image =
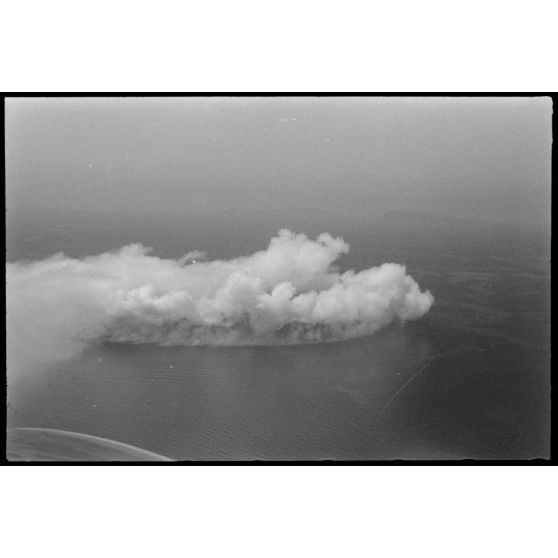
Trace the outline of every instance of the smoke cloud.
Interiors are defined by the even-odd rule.
[[[142,244],[131,244],[114,252],[77,259],[66,257],[61,253],[41,261],[11,263],[7,268],[8,358],[40,361],[59,360],[73,355],[89,342],[107,340],[115,342],[154,343],[169,345],[221,345],[288,344],[339,340],[373,333],[392,322],[418,319],[428,311],[434,300],[429,291],[423,293],[403,265],[388,263],[358,272],[352,270],[341,272],[332,264],[349,250],[349,244],[324,232],[314,239],[282,229],[265,250],[238,259],[208,261],[204,252],[191,252],[176,260],[156,257]]]

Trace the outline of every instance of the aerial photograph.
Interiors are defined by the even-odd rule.
[[[12,96],[5,99],[6,231],[6,459],[11,462],[267,462],[280,463],[508,461],[550,460],[550,278],[552,99],[542,96],[275,96],[271,95],[157,96],[52,96]]]

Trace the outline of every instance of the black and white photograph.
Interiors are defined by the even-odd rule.
[[[9,462],[345,463],[546,461],[550,459],[550,274],[552,99],[542,95],[495,96],[251,95],[154,95],[16,95],[5,98],[7,367],[6,458]]]

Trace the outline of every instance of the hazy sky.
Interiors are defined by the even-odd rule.
[[[361,215],[377,211],[416,210],[489,220],[540,223],[550,215],[551,101],[547,98],[413,98],[185,98],[41,99],[7,99],[6,105],[7,208],[50,208],[142,212],[161,214],[222,211],[237,207],[246,210],[303,209]]]

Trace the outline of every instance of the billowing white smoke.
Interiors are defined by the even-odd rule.
[[[8,320],[8,349],[14,355],[26,352],[43,360],[56,360],[72,354],[88,341],[100,339],[125,342],[191,345],[206,344],[230,344],[295,343],[337,340],[373,333],[396,319],[403,321],[419,318],[428,311],[433,301],[431,293],[421,291],[402,265],[389,263],[359,272],[349,271],[341,273],[331,265],[341,255],[349,251],[348,244],[325,233],[312,240],[304,235],[281,230],[266,249],[249,256],[226,261],[206,261],[203,252],[191,252],[177,260],[163,259],[150,255],[148,249],[139,244],[129,245],[116,252],[76,260],[59,254],[43,261],[14,263],[7,265]]]

